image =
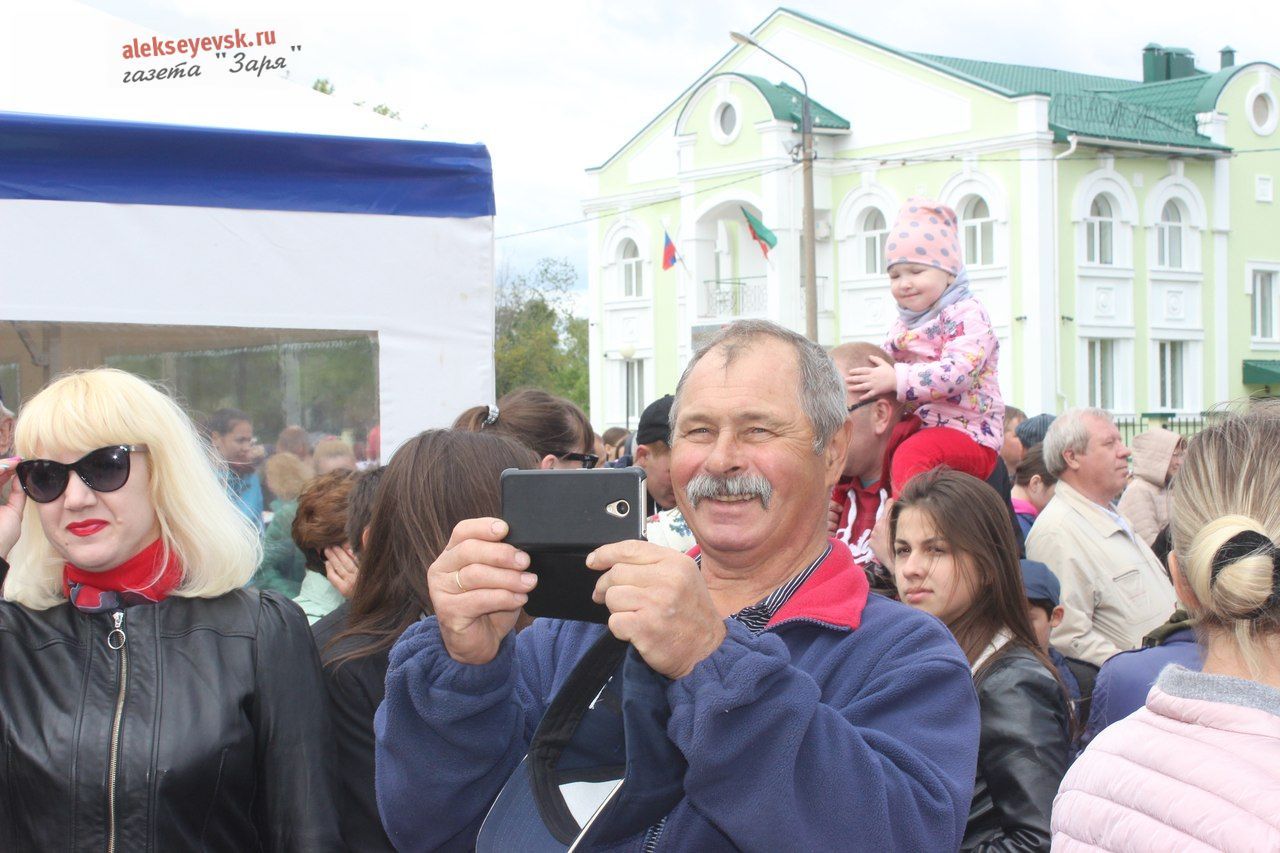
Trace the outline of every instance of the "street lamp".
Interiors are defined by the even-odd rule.
[[[636,348],[631,344],[626,344],[619,349],[619,353],[624,361],[626,404],[625,405],[626,417],[626,431],[631,432],[632,394],[632,374],[631,365],[636,353]]]
[[[738,44],[756,48],[795,72],[800,78],[803,90],[802,115],[802,139],[803,211],[802,228],[803,234],[802,275],[806,304],[806,336],[813,341],[818,341],[817,316],[816,252],[813,174],[812,167],[814,156],[810,101],[806,78],[798,69],[760,44],[748,35],[736,32],[730,32],[731,39]]]

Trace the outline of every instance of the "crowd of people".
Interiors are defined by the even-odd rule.
[[[13,414],[0,404],[0,569],[5,573],[0,611],[0,838],[5,849],[505,850],[509,849],[1280,850],[1280,465],[1280,408],[1264,403],[1223,415],[1189,440],[1161,427],[1136,436],[1132,455],[1108,412],[1086,408],[1029,417],[1000,398],[996,343],[984,308],[969,290],[951,209],[916,198],[904,205],[884,250],[899,317],[884,342],[823,348],[766,320],[729,324],[695,353],[673,392],[648,404],[635,430],[596,432],[579,406],[535,388],[515,391],[401,443],[384,465],[359,462],[349,443],[289,426],[264,453],[244,411],[221,409],[197,425],[165,391],[127,373],[102,367],[58,378]],[[646,538],[598,547],[584,560],[608,624],[531,618],[522,609],[538,580],[529,555],[505,541],[500,482],[503,470],[639,466],[647,489]]]

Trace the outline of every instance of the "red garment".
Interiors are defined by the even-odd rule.
[[[854,630],[860,626],[862,613],[868,602],[870,588],[864,572],[851,570],[856,565],[845,543],[830,538],[831,550],[808,578],[774,614],[766,627],[772,628],[786,621],[799,620]],[[687,552],[688,556],[696,558],[701,554],[701,547],[696,545]]]
[[[164,553],[163,539],[159,539],[113,569],[97,572],[85,571],[69,563],[64,564],[64,593],[75,607],[90,612],[97,612],[141,602],[157,602],[164,599],[182,581],[182,567],[177,554],[171,551],[166,562],[162,564]]]
[[[993,472],[997,456],[997,451],[979,444],[967,433],[948,427],[934,427],[920,430],[913,435],[894,452],[891,469],[892,496],[896,499],[907,482],[914,476],[944,465],[971,475],[985,481]]]
[[[871,532],[880,514],[882,505],[888,494],[891,464],[898,447],[924,426],[916,415],[907,415],[891,431],[889,442],[885,450],[880,479],[873,483],[864,486],[853,478],[843,479],[833,488],[832,499],[842,508],[835,537],[848,544],[856,561],[864,565],[873,559],[868,543]]]

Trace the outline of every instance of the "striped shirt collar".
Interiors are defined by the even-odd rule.
[[[762,633],[772,618],[827,558],[831,552],[831,545],[829,541],[821,554],[810,564],[763,599],[755,604],[745,607],[730,617],[743,624],[755,635]],[[701,553],[694,559],[701,567]]]

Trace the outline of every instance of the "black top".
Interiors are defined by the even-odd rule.
[[[349,604],[345,602],[312,626],[316,644],[320,651],[330,704],[330,713],[335,734],[337,764],[339,771],[337,802],[343,840],[352,851],[395,851],[381,824],[375,797],[373,717],[383,698],[386,673],[389,662],[389,648],[370,655],[332,663],[337,654],[361,647],[364,638],[348,636],[332,647],[329,642],[347,627]]]
[[[333,802],[331,737],[318,659],[304,615],[296,604],[275,593],[239,589],[211,599],[175,597],[91,615],[65,603],[35,611],[13,602],[0,602],[0,778],[0,850],[106,850],[113,839],[117,850],[231,850],[324,851],[341,849]]]
[[[1068,765],[1068,703],[1058,679],[1026,647],[1011,644],[980,672],[975,682],[980,705],[981,729],[975,790],[961,851],[1048,851],[1050,847],[1050,814],[1053,801]]]

